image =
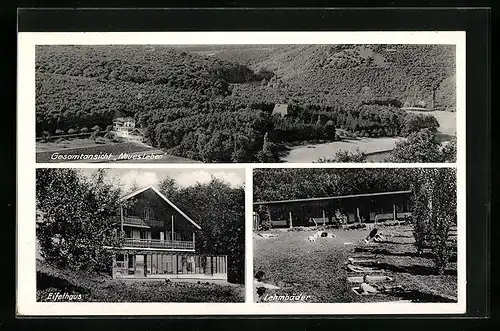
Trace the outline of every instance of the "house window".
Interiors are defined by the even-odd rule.
[[[143,211],[143,217],[145,220],[154,219],[154,210],[150,207],[145,207]]]
[[[123,254],[117,254],[116,259],[116,261],[120,262],[124,262],[125,260],[125,255]]]
[[[397,206],[396,204],[396,208],[397,212],[403,212],[403,206],[398,204]]]

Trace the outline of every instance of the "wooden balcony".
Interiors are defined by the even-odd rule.
[[[150,248],[171,250],[175,250],[194,251],[195,249],[194,241],[163,240],[155,239],[125,238],[123,242],[123,247],[146,248]]]
[[[160,220],[153,219],[145,220],[143,218],[136,216],[124,216],[123,218],[123,222],[124,226],[129,225],[143,226],[144,227],[150,226],[165,227],[165,222]],[[121,220],[120,216],[114,216],[114,220],[119,223]]]

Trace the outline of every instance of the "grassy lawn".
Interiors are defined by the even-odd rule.
[[[109,275],[97,274],[88,274],[55,268],[37,260],[37,301],[52,301],[47,299],[50,292],[67,293],[71,295],[81,294],[82,299],[76,301],[91,302],[244,302],[244,285],[225,283],[221,284],[209,282],[203,280],[198,283],[192,280],[173,280],[169,282],[163,280],[128,280],[112,279]]]
[[[451,301],[456,298],[457,288],[456,263],[450,262],[444,275],[433,275],[433,262],[428,253],[418,258],[413,242],[411,227],[395,227],[379,228],[387,239],[387,243],[368,244],[360,243],[370,230],[328,230],[335,233],[336,238],[319,238],[311,243],[307,238],[315,231],[274,231],[280,237],[265,239],[254,233],[254,272],[261,271],[265,273],[263,283],[279,286],[279,290],[265,290],[268,295],[297,295],[302,293],[312,297],[306,302],[368,302],[406,300],[417,302]],[[352,285],[347,282],[347,276],[362,276],[363,274],[350,273],[345,268],[345,263],[350,256],[373,257],[380,261],[382,267],[394,280],[393,285],[402,285],[409,293],[405,296],[380,295],[372,296],[358,296],[351,289]]]
[[[84,138],[73,138],[57,142],[36,142],[36,162],[40,163],[67,162],[116,162],[139,163],[193,163],[197,161],[164,153],[163,151],[145,144],[130,142],[114,142],[104,138],[100,138],[103,143],[97,144],[92,139]],[[51,158],[54,153],[59,153],[60,155],[81,154],[113,154],[112,158],[108,160],[53,160]],[[150,154],[161,155],[161,157],[154,159],[117,159],[121,153],[126,153],[130,155],[139,155]]]
[[[104,144],[97,144],[93,139],[77,137],[73,137],[75,138],[61,139],[62,140],[38,141],[36,143],[36,152],[49,152],[62,151],[68,149],[79,148],[83,148],[95,146],[101,146]],[[100,141],[108,145],[115,144],[109,139],[99,137]]]

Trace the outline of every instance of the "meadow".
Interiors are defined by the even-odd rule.
[[[311,296],[310,302],[336,303],[357,302],[371,302],[409,300],[415,302],[456,302],[457,292],[456,255],[451,256],[451,261],[443,275],[434,275],[432,256],[428,253],[417,256],[411,227],[407,226],[379,227],[387,242],[366,244],[361,241],[368,235],[368,229],[349,230],[328,230],[335,234],[336,238],[319,238],[311,243],[307,238],[316,231],[312,229],[303,231],[271,230],[279,237],[266,239],[254,232],[254,273],[261,271],[265,274],[262,282],[280,287],[279,291],[266,289],[266,294],[289,295],[305,294]],[[405,294],[396,296],[390,295],[358,296],[351,289],[352,285],[347,282],[347,276],[360,276],[364,274],[352,274],[346,270],[345,265],[348,258],[353,256],[377,259],[382,267],[393,280],[392,285],[401,285],[407,290]]]
[[[171,155],[157,148],[152,147],[145,144],[132,142],[115,142],[101,138],[102,143],[99,144],[90,139],[84,138],[74,138],[61,141],[36,142],[36,161],[40,163],[65,162],[82,162],[78,160],[55,160],[51,158],[54,153],[58,153],[62,155],[69,154],[104,154],[109,153],[114,155],[108,160],[104,160],[92,161],[86,160],[83,162],[101,162],[124,161],[132,163],[140,163],[144,162],[151,163],[188,163],[197,161],[186,158]],[[156,159],[117,159],[121,153],[126,153],[130,155],[152,154],[159,155],[163,157]]]

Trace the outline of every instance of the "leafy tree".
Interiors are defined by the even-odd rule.
[[[244,204],[244,188],[232,188],[226,183],[214,177],[208,184],[199,184],[185,188],[179,188],[172,179],[165,179],[160,186],[161,191],[192,218],[198,222],[202,228],[197,238],[196,251],[201,254],[228,255],[229,277],[234,282],[244,283],[244,251],[245,247],[244,238],[245,221]]]
[[[457,152],[457,143],[456,139],[452,139],[451,141],[447,142],[444,143],[444,145],[441,150],[442,156],[442,161],[445,162],[449,162],[453,163],[456,162]]]
[[[328,120],[324,127],[324,137],[327,139],[335,140],[336,138],[336,129],[334,124],[332,120]]]
[[[406,139],[402,139],[397,142],[395,147],[391,152],[386,161],[390,162],[415,163],[422,163],[441,162],[442,156],[440,149],[440,142],[437,140],[436,135],[426,128],[418,132],[410,134]]]
[[[273,162],[275,158],[272,149],[272,144],[269,140],[267,132],[264,136],[264,142],[263,140],[262,150],[258,152],[257,157],[260,163],[261,162],[265,163],[266,162]]]
[[[121,234],[116,232],[116,225],[111,216],[115,213],[118,203],[120,192],[114,188],[113,184],[105,181],[103,169],[95,172],[90,179],[85,177],[75,169],[37,169],[36,183],[37,221],[38,225],[36,235],[40,245],[41,254],[45,260],[58,266],[77,270],[100,271],[110,271],[111,252],[105,249],[102,245],[119,246],[121,241]]]
[[[94,140],[95,142],[98,137],[100,133],[100,129],[98,128],[92,132],[90,136],[90,139]]]
[[[115,137],[115,133],[112,131],[107,131],[104,136],[104,138],[109,139],[114,139]],[[97,137],[97,134],[94,139],[95,141]]]
[[[416,241],[417,251],[421,252],[423,248],[430,246],[432,250],[437,275],[438,274],[443,274],[447,263],[449,259],[450,249],[448,242],[449,228],[456,223],[456,209],[457,205],[456,190],[456,173],[455,169],[445,168],[416,168],[412,177],[414,182],[413,186],[414,202],[413,214],[414,222],[414,236]]]
[[[366,162],[366,154],[363,152],[359,150],[359,147],[354,153],[346,150],[341,150],[337,152],[333,158],[321,158],[316,161],[316,162],[321,163],[336,163],[340,162],[347,163],[359,163]]]

